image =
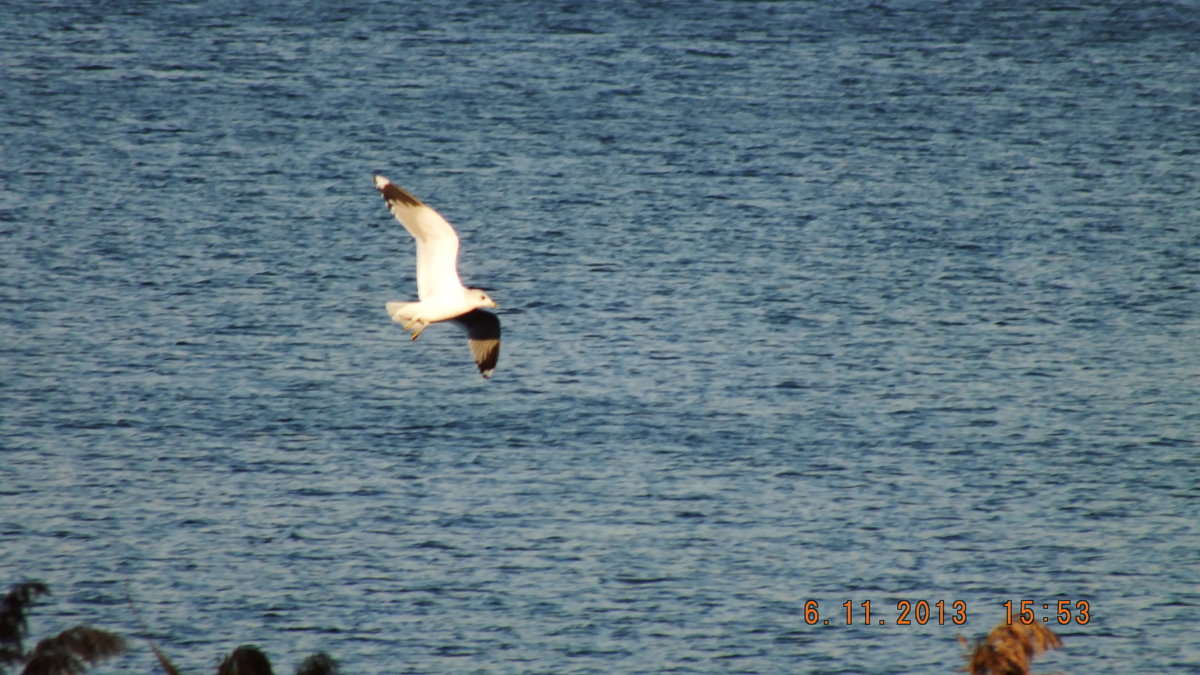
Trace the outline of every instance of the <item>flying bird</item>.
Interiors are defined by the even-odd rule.
[[[498,359],[500,344],[500,323],[498,317],[482,308],[498,306],[483,289],[463,287],[457,272],[458,237],[452,226],[436,211],[384,177],[375,175],[374,182],[390,210],[416,240],[416,255],[418,302],[386,302],[388,315],[410,333],[414,341],[429,324],[445,321],[452,321],[465,329],[472,354],[480,372],[485,379],[492,376]]]

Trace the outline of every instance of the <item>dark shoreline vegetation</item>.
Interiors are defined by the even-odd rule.
[[[14,584],[0,603],[0,675],[8,675],[10,668],[21,667],[20,675],[80,675],[100,661],[115,657],[130,649],[123,637],[109,631],[82,625],[67,629],[56,635],[42,639],[29,651],[24,650],[24,641],[27,636],[26,614],[39,597],[51,595],[48,586],[41,582],[32,581]],[[241,645],[233,650],[220,664],[216,675],[274,675],[269,658],[255,645]],[[331,657],[321,651],[304,659],[295,670],[296,675],[337,675],[337,664]],[[145,638],[166,675],[181,675],[181,671],[150,638]]]
[[[49,587],[40,581],[15,583],[0,604],[0,675],[7,675],[10,668],[23,664],[20,675],[81,675],[90,666],[129,650],[126,641],[117,634],[81,624],[40,641],[26,653],[23,645],[27,630],[26,614],[38,597],[50,595]],[[1037,623],[1008,625],[1001,622],[984,637],[973,643],[960,635],[957,640],[966,650],[967,666],[959,670],[975,675],[1031,675],[1032,659],[1046,651],[1062,647],[1061,639],[1047,627]],[[240,645],[220,663],[216,675],[274,675],[269,658],[255,645]],[[307,656],[296,668],[295,675],[337,675],[337,663],[323,651]],[[166,675],[182,675],[180,671],[148,636],[146,640]],[[130,607],[137,612],[131,598]]]

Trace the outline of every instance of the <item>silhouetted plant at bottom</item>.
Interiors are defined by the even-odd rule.
[[[220,665],[217,675],[274,675],[269,661],[265,654],[254,645],[243,645],[236,648]],[[327,654],[320,652],[307,657],[297,668],[296,675],[337,675],[336,664]]]
[[[86,672],[87,667],[101,660],[118,654],[126,649],[124,640],[116,634],[86,626],[78,626],[66,630],[55,636],[43,639],[28,653],[24,652],[23,642],[27,628],[26,611],[38,596],[49,595],[49,588],[39,581],[14,584],[0,604],[0,675],[6,673],[9,666],[23,662],[22,675],[76,675]]]
[[[30,654],[22,675],[43,675],[84,673],[91,664],[125,651],[126,647],[124,640],[116,634],[86,626],[78,626],[63,631],[59,635],[41,640]]]
[[[23,639],[26,628],[25,609],[31,605],[37,596],[49,594],[48,586],[39,582],[14,584],[0,605],[0,673],[6,672],[7,666],[24,661]]]
[[[966,655],[969,664],[962,669],[974,675],[1031,675],[1031,664],[1034,657],[1048,650],[1062,647],[1062,641],[1053,631],[1041,624],[1016,624],[1010,625],[1002,623],[993,628],[986,637],[972,645],[963,637],[959,637],[960,644],[970,650]]]
[[[273,675],[272,668],[265,654],[254,645],[243,645],[238,647],[222,662],[217,671],[217,675]]]
[[[332,658],[323,652],[319,652],[306,658],[297,668],[296,675],[337,675],[337,664]]]
[[[217,675],[274,675],[268,658],[256,645],[243,645],[236,648],[222,662],[218,668]],[[140,624],[146,640],[166,675],[182,675],[181,671],[174,665],[151,637],[128,588],[126,598],[131,610]],[[296,675],[337,675],[336,661],[323,652],[318,652],[308,657],[297,667]]]

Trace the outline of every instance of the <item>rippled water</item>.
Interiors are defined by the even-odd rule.
[[[1200,375],[1200,9],[1193,3],[873,3],[758,2],[632,3],[316,3],[267,9],[217,0],[186,3],[44,3],[0,8],[0,300],[3,304],[0,448],[0,567],[5,583],[40,577],[57,593],[34,613],[35,634],[82,621],[138,636],[142,629],[124,601],[127,583],[153,636],[186,671],[207,673],[235,644],[257,642],[285,673],[307,652],[329,650],[348,672],[952,672],[961,665],[955,635],[978,636],[1005,617],[1004,601],[1088,601],[1090,622],[1058,627],[1067,647],[1038,661],[1041,672],[1179,673],[1199,663],[1200,541],[1197,524]],[[462,232],[464,280],[491,288],[506,332],[496,378],[482,381],[454,327],[433,327],[411,344],[382,311],[385,300],[414,298],[412,245],[370,185],[379,171],[438,207]],[[896,625],[898,601],[966,602],[967,625]],[[154,658],[143,646],[94,672],[154,672]],[[870,601],[882,624],[844,626],[845,601]],[[817,600],[830,626],[805,624],[805,601]]]

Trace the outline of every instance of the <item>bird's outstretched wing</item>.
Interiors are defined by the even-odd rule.
[[[375,175],[375,185],[385,200],[389,209],[400,222],[412,235],[416,241],[417,277],[418,297],[422,300],[438,295],[445,291],[463,287],[457,272],[457,257],[459,246],[459,239],[454,229],[441,215],[411,194],[400,188],[384,177]]]
[[[476,309],[451,320],[461,326],[467,331],[469,345],[475,361],[483,377],[490,378],[497,364],[500,347],[500,336],[501,332],[499,319],[493,314],[484,310]]]

